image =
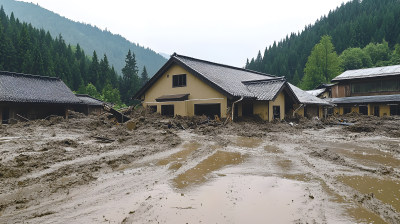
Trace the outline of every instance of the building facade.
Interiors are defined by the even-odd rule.
[[[232,117],[237,117],[257,115],[262,119],[267,121],[284,119],[286,115],[294,113],[294,105],[302,104],[289,84],[284,78],[235,67],[215,63],[176,54],[173,54],[169,60],[133,97],[142,101],[143,106],[163,115],[175,116],[176,115],[184,116],[205,115],[213,118],[217,116],[221,118]]]
[[[353,70],[346,71],[332,80],[332,81],[337,83],[331,87],[332,99],[328,100],[337,105],[334,109],[334,114],[340,114],[340,115],[354,112],[366,115],[383,116],[387,116],[400,115],[400,65]]]

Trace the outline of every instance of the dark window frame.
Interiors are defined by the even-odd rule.
[[[273,119],[277,119],[279,120],[281,119],[280,106],[278,105],[274,105],[273,108]]]
[[[186,87],[187,85],[187,78],[186,74],[179,74],[177,75],[173,75],[172,78],[172,86],[173,88],[182,87]]]

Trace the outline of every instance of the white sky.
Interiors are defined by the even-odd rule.
[[[288,33],[301,31],[307,25],[313,23],[322,16],[348,0],[208,0],[199,0],[195,1],[185,0],[61,0],[25,0],[23,1],[36,3],[45,8],[75,21],[84,22],[120,35],[133,42],[152,49],[155,51],[169,54],[176,53],[198,58],[240,67],[244,66],[247,58],[255,57],[260,49],[262,54],[266,47],[284,38]]]

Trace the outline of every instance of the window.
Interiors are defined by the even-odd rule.
[[[359,108],[359,114],[366,115],[368,115],[368,106],[364,105],[360,105]]]
[[[280,120],[280,106],[273,106],[273,119],[276,119]]]
[[[351,112],[351,108],[349,107],[344,107],[343,110],[344,111],[343,114],[347,114]]]
[[[174,114],[174,105],[161,105],[161,115],[168,116],[172,116],[173,118]]]
[[[173,87],[182,87],[186,86],[186,74],[183,74],[179,75],[173,75]]]
[[[392,104],[394,105],[390,105],[390,114],[391,116],[396,115],[400,115],[400,105],[398,105]]]
[[[391,79],[387,80],[383,80],[371,81],[359,83],[355,83],[351,85],[351,89],[352,93],[360,93],[381,92],[385,92],[400,91],[400,81],[395,79]]]
[[[157,105],[151,105],[153,106],[148,106],[150,112],[153,113],[157,112]]]
[[[378,116],[379,118],[380,110],[379,106],[374,106],[374,116]]]

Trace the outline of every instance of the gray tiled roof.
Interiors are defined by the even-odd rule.
[[[397,94],[393,95],[384,95],[364,96],[346,97],[336,98],[332,98],[326,99],[329,101],[335,104],[351,104],[370,103],[378,103],[383,102],[381,103],[395,102],[399,103],[400,101],[400,94]]]
[[[18,73],[6,72],[0,71],[0,101],[7,102],[18,102],[41,103],[54,103],[73,104],[77,104],[82,103],[64,83],[61,79],[57,78],[22,74]]]
[[[331,103],[317,97],[308,93],[289,83],[290,88],[291,88],[297,97],[299,99],[300,103],[307,104],[328,105],[331,105]]]
[[[323,93],[326,89],[327,88],[320,88],[322,89],[317,89],[305,91],[308,93],[314,96],[318,96]]]
[[[369,78],[383,76],[385,76],[400,75],[400,65],[392,65],[394,66],[390,66],[371,68],[352,70],[348,70],[343,73],[332,80],[333,81],[347,80],[352,79]]]
[[[256,100],[266,100],[271,101],[269,100],[274,100],[275,97],[279,92],[282,88],[286,81],[282,79],[278,79],[280,80],[262,81],[256,81],[244,83],[249,91],[258,99]]]
[[[234,67],[215,63],[192,58],[180,55],[174,54],[172,57],[180,61],[193,70],[200,74],[208,80],[222,89],[234,96],[254,97],[254,94],[241,82],[246,81],[260,80],[271,79],[275,79],[276,77],[269,75],[249,70]]]
[[[75,94],[80,100],[83,104],[94,106],[101,106],[105,103],[104,102],[100,100],[90,96],[86,94]]]

